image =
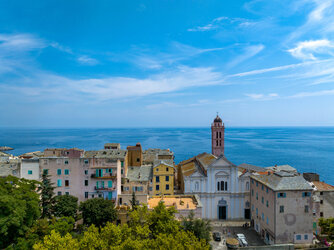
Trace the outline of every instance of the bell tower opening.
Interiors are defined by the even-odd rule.
[[[222,121],[217,112],[217,115],[213,122],[211,126],[212,138],[212,154],[218,157],[222,154],[224,154],[224,129],[225,131],[224,123],[222,123]]]

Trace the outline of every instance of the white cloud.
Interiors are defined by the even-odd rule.
[[[213,19],[209,24],[202,26],[198,26],[194,28],[190,28],[186,31],[193,32],[203,32],[213,30],[215,30],[221,27],[225,24],[237,24],[237,26],[242,27],[246,27],[257,24],[257,22],[253,21],[243,18],[231,18],[224,16]]]
[[[262,94],[249,93],[247,93],[244,95],[254,100],[271,100],[279,97],[280,96],[276,93]]]
[[[294,95],[287,97],[290,98],[301,98],[310,97],[321,96],[334,95],[334,89],[332,89],[328,90],[315,91],[309,92],[301,92]]]
[[[38,38],[29,34],[0,34],[0,46],[1,54],[11,52],[19,52],[30,51],[43,48],[47,46],[47,45],[44,40]]]
[[[260,52],[264,49],[264,45],[260,44],[258,45],[254,45],[248,46],[245,48],[244,49],[243,54],[242,54],[238,56],[230,62],[227,64],[227,68],[229,68],[241,63],[241,62],[245,61],[250,58],[254,56]]]
[[[99,61],[86,55],[82,55],[84,56],[77,57],[79,58],[77,59],[80,64],[92,66],[99,64]]]
[[[324,54],[328,55],[329,54],[333,55],[334,44],[330,41],[326,39],[321,39],[323,40],[314,40],[299,42],[296,47],[289,50],[287,51],[293,56],[299,59],[306,60],[317,60],[316,54],[320,54],[324,55]]]

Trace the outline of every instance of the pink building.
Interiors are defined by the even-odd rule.
[[[224,132],[225,128],[221,118],[220,118],[217,113],[216,119],[215,117],[214,121],[211,126],[212,138],[212,154],[218,157],[222,154],[224,154]]]

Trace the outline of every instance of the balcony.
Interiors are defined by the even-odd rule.
[[[104,173],[103,176],[96,176],[95,172],[94,174],[91,174],[91,178],[107,179],[116,179],[117,175],[116,177],[116,174],[108,173]]]
[[[94,189],[98,191],[113,191],[117,189],[114,187],[96,187],[95,185]]]

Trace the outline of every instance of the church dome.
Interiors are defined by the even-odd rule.
[[[222,120],[218,115],[217,115],[215,119],[214,118],[214,122],[220,122],[221,124]]]

